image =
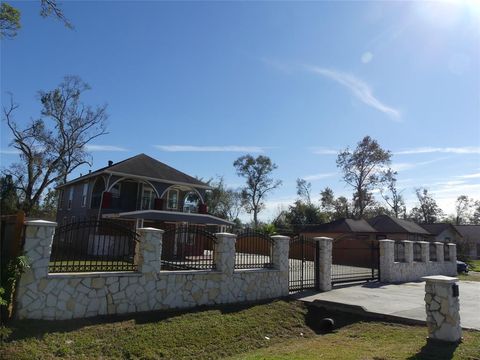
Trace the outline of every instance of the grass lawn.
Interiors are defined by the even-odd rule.
[[[473,272],[471,271],[467,274],[458,274],[457,276],[460,280],[475,281],[480,281],[480,272]]]
[[[470,260],[467,262],[471,271],[473,271],[480,272],[480,260]]]
[[[190,312],[160,312],[121,317],[57,322],[37,321],[14,321],[2,330],[4,336],[0,350],[0,359],[47,359],[64,357],[74,359],[106,358],[141,359],[180,359],[185,358],[200,359],[225,358],[229,357],[253,359],[403,359],[407,358],[430,359],[480,359],[480,332],[464,332],[464,342],[459,345],[427,345],[425,327],[388,324],[342,313],[338,313],[307,306],[300,302],[279,300],[263,304],[206,308]],[[318,325],[318,320],[328,315],[336,321],[336,332],[324,335]]]

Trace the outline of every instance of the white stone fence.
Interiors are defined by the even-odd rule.
[[[380,281],[385,282],[397,283],[398,282],[419,281],[422,277],[432,275],[457,276],[456,257],[456,245],[450,243],[446,244],[439,242],[432,243],[423,241],[416,242],[405,240],[398,242],[386,239],[387,240],[379,240],[380,252]]]
[[[48,273],[51,249],[56,223],[38,220],[26,223],[24,251],[30,262],[30,268],[21,276],[17,293],[15,313],[18,319],[35,319],[58,320],[178,308],[189,308],[198,306],[261,300],[281,297],[289,295],[288,284],[288,264],[289,236],[273,236],[272,260],[273,269],[250,269],[240,270],[234,269],[236,235],[225,233],[217,233],[214,258],[216,270],[202,271],[195,270],[185,271],[161,271],[161,258],[163,230],[148,228],[139,229],[140,237],[137,256],[138,272],[55,273]]]

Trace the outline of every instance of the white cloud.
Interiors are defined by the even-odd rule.
[[[345,73],[329,69],[312,66],[306,66],[307,69],[312,72],[331,79],[347,88],[352,92],[354,96],[367,105],[377,110],[386,114],[394,120],[399,121],[401,116],[400,111],[383,103],[373,95],[372,90],[368,84],[352,75]]]
[[[373,54],[371,52],[367,51],[362,54],[361,59],[362,63],[366,64],[371,62],[371,61],[373,58]]]
[[[85,147],[87,151],[96,152],[124,152],[128,151],[128,149],[121,147],[109,145],[88,144],[87,144]]]
[[[404,150],[393,153],[399,155],[417,154],[436,153],[441,153],[464,154],[480,154],[480,147],[470,146],[464,147],[421,147],[409,149]]]
[[[392,163],[391,167],[393,170],[398,172],[408,170],[415,168],[419,166],[423,166],[438,162],[446,159],[446,157],[443,157],[439,158],[426,161],[420,162],[396,162]]]
[[[15,155],[20,154],[20,151],[15,149],[0,149],[0,154],[5,155]]]
[[[336,155],[340,152],[338,150],[325,148],[312,148],[312,152],[315,154],[324,155]]]
[[[307,181],[314,181],[332,177],[337,175],[337,173],[318,173],[320,174],[315,174],[304,176],[303,179]]]
[[[480,178],[480,173],[476,173],[474,174],[470,174],[458,176],[459,178],[468,179]]]
[[[237,146],[233,145],[227,146],[205,146],[183,145],[154,145],[154,147],[160,150],[168,152],[236,152],[257,153],[261,153],[265,151],[265,148],[257,146]]]

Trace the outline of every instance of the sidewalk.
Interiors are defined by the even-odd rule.
[[[425,322],[424,282],[411,282],[399,284],[368,283],[334,288],[332,291],[320,293],[310,292],[303,292],[292,295],[295,299],[303,301],[326,305],[353,311],[359,306],[365,311],[373,314],[391,316],[416,322]],[[462,327],[472,329],[480,330],[480,282],[468,281],[459,281],[460,293],[460,314]]]

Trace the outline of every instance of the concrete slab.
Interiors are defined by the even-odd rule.
[[[424,298],[424,282],[414,282],[399,284],[385,284],[376,282],[350,286],[336,287],[331,291],[322,293],[308,292],[304,292],[291,295],[295,298],[301,301],[323,303],[331,305],[336,304],[343,306],[360,306],[366,311],[373,314],[383,315],[412,320],[416,322],[420,321],[425,322],[426,318]],[[480,282],[466,281],[459,281],[460,296],[460,314],[462,327],[464,328],[480,330]]]

